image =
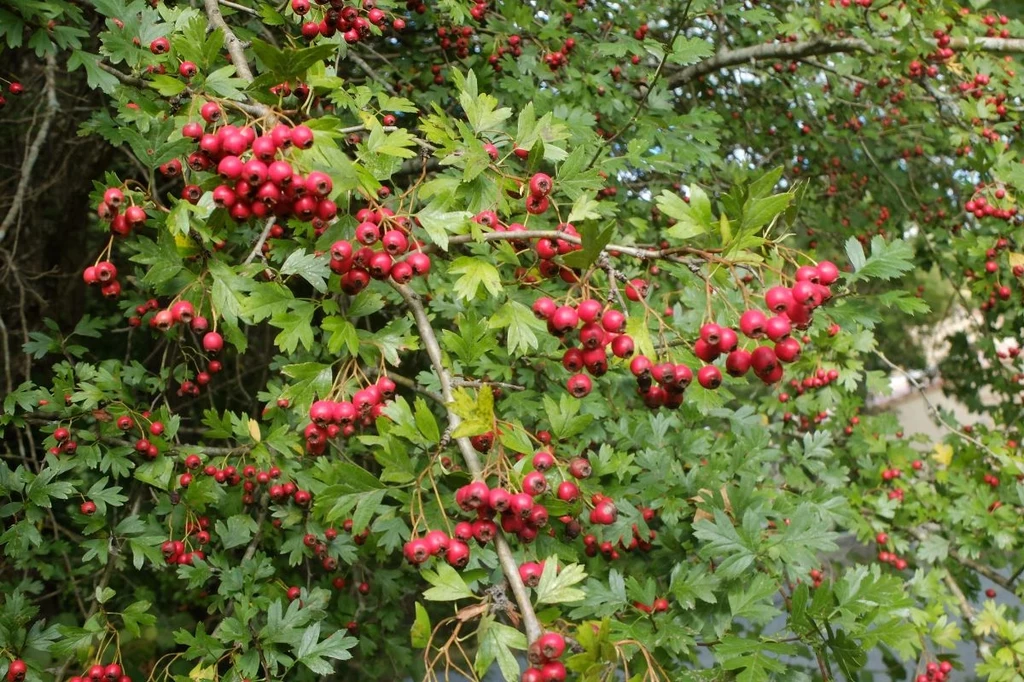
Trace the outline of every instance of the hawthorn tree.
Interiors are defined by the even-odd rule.
[[[10,1],[0,10],[6,160],[0,228],[0,350],[3,354],[0,671],[10,681],[477,679],[494,670],[507,680],[699,680],[1024,679],[1024,625],[1019,620],[1022,569],[1019,332],[1024,254],[1015,198],[1024,185],[1019,159],[1021,21],[1016,3],[853,0],[683,0],[671,3],[332,0]],[[925,398],[944,439],[906,438],[892,412],[861,410],[895,375],[926,368],[921,344],[945,336],[956,318],[941,371],[948,391],[986,419],[964,426]]]

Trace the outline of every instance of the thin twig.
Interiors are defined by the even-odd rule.
[[[254,16],[259,16],[259,12],[253,9],[228,0],[219,0],[219,3],[224,6],[235,10],[244,12]]]
[[[442,351],[421,299],[419,295],[406,285],[391,282],[391,286],[400,294],[413,314],[419,332],[432,366],[438,376],[441,388],[441,393],[447,408],[449,425],[453,430],[461,423],[461,419],[450,407],[453,400],[451,375],[444,364]],[[517,563],[510,547],[500,529],[495,538],[495,546],[501,567],[515,598],[524,622],[528,641],[533,643],[542,633],[542,628],[532,606],[529,596],[520,576]],[[475,450],[467,437],[461,437],[455,439],[469,470],[475,479],[482,479],[483,468]]]
[[[252,250],[243,262],[245,265],[249,264],[261,253],[263,246],[267,239],[273,226],[278,219],[275,215],[268,219]]]
[[[22,208],[27,190],[30,184],[32,172],[40,154],[41,148],[47,137],[52,123],[60,107],[56,92],[56,57],[52,54],[47,54],[46,58],[44,91],[45,95],[45,111],[38,131],[35,138],[26,151],[21,168],[18,184],[10,207],[0,226],[0,242],[2,242],[10,228],[14,223]]]
[[[388,91],[390,95],[395,95],[397,91],[391,84],[373,69],[361,56],[357,55],[354,51],[350,50],[347,56],[354,63],[373,80],[377,82]]]
[[[979,440],[956,428],[943,419],[938,409],[931,401],[927,395],[925,387],[918,382],[909,372],[889,359],[880,351],[876,349],[874,353],[886,365],[905,376],[908,381],[920,394],[935,421],[949,432],[966,441],[982,449],[994,458],[998,459],[998,455],[987,446]]]

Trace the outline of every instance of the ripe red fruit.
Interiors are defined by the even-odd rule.
[[[576,309],[570,306],[561,306],[555,310],[550,319],[552,327],[558,334],[563,334],[574,329],[580,320]]]
[[[543,472],[549,470],[554,466],[555,462],[554,456],[546,450],[536,452],[532,460],[533,467],[538,471]]]
[[[751,365],[751,354],[747,351],[742,349],[738,349],[730,352],[726,359],[726,370],[732,377],[740,377],[746,374]]]
[[[792,337],[788,337],[775,344],[774,352],[777,358],[781,361],[787,363],[793,362],[799,357],[801,350],[800,343]]]
[[[564,664],[559,661],[552,661],[541,666],[541,682],[565,682],[567,672]]]
[[[630,364],[630,372],[636,377],[640,377],[649,374],[652,369],[652,364],[649,358],[643,355],[639,355],[634,357]]]
[[[220,105],[215,102],[206,102],[201,106],[200,113],[201,117],[208,123],[213,123],[219,121],[223,114]]]
[[[96,279],[99,283],[107,283],[111,282],[117,278],[117,270],[113,263],[106,261],[101,261],[94,266],[94,272]]]
[[[588,396],[592,389],[592,383],[590,378],[584,374],[576,374],[568,379],[567,384],[567,388],[570,394],[577,398],[582,398]]]
[[[27,665],[22,659],[16,659],[11,662],[7,672],[7,682],[23,682],[27,672]]]
[[[529,190],[531,194],[543,197],[547,195],[551,192],[553,185],[552,177],[544,173],[536,173],[530,178],[529,185]]]
[[[291,143],[297,148],[302,149],[308,149],[312,147],[314,143],[314,135],[312,130],[308,126],[300,125],[291,129],[290,134]]]
[[[706,365],[699,370],[697,376],[699,384],[707,389],[716,389],[721,385],[722,377],[720,370],[715,365]]]
[[[168,39],[165,37],[160,37],[153,40],[150,44],[150,51],[156,55],[166,54],[170,49],[170,45]]]
[[[522,481],[523,491],[537,497],[547,491],[548,486],[547,481],[542,472],[538,471],[534,471],[527,474]]]
[[[223,338],[218,332],[208,332],[203,336],[202,344],[205,351],[209,353],[219,353],[223,348]]]
[[[190,79],[197,74],[198,68],[196,64],[190,61],[183,61],[179,66],[179,74],[186,79]]]
[[[542,658],[548,660],[558,659],[564,654],[566,646],[564,637],[560,634],[551,632],[547,632],[542,635],[534,643]]]
[[[531,667],[525,670],[521,675],[520,682],[543,682],[542,674],[540,669]]]
[[[614,523],[617,518],[618,513],[614,503],[611,500],[605,499],[595,505],[591,511],[589,517],[590,523],[601,525],[610,525]]]
[[[646,297],[648,289],[648,283],[641,279],[633,279],[626,283],[625,290],[626,297],[632,301],[639,301]]]
[[[537,215],[544,213],[549,208],[550,204],[548,197],[534,194],[531,194],[527,196],[525,208],[528,214]]]
[[[883,532],[879,532],[876,536],[876,543],[883,545],[887,543],[889,538],[887,534]]]
[[[557,496],[559,500],[569,503],[573,503],[579,499],[580,493],[579,487],[573,481],[562,481],[557,488]]]
[[[605,331],[611,333],[620,333],[624,330],[626,321],[625,315],[620,311],[613,309],[606,310],[601,318],[601,324]]]
[[[445,554],[445,559],[449,565],[455,568],[460,569],[465,567],[469,561],[470,553],[469,546],[464,542],[457,540],[452,540]]]
[[[584,479],[589,478],[592,472],[592,468],[589,460],[583,457],[576,457],[571,460],[569,466],[569,471],[570,475],[577,479]]]
[[[421,538],[408,541],[403,548],[403,552],[406,558],[411,564],[416,565],[420,564],[426,561],[433,553],[428,542]]]
[[[87,515],[93,515],[96,511],[96,506],[94,502],[87,500],[80,505],[80,509],[81,513]]]
[[[543,570],[543,565],[535,562],[528,562],[520,565],[519,570],[520,577],[523,583],[528,587],[536,587],[540,580]]]
[[[700,337],[704,342],[710,346],[718,346],[721,336],[721,328],[719,325],[712,323],[707,323],[702,326],[700,330]]]
[[[550,319],[558,308],[556,303],[551,299],[547,297],[541,297],[534,302],[532,309],[536,317],[543,320]]]
[[[768,308],[777,313],[785,312],[789,308],[795,303],[793,292],[785,287],[777,286],[769,289],[765,294],[765,301]]]
[[[838,278],[840,273],[838,267],[833,263],[829,261],[822,261],[817,265],[818,279],[819,283],[826,286],[835,282]]]
[[[527,518],[534,505],[533,496],[528,492],[522,492],[511,496],[509,504],[509,514],[523,519]]]

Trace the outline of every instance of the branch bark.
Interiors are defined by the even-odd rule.
[[[247,61],[242,43],[227,24],[221,12],[218,0],[204,0],[205,11],[212,27],[221,29],[224,35],[225,46],[231,56],[231,60],[239,77],[250,83],[255,79]]]
[[[45,79],[45,108],[43,118],[36,136],[28,148],[22,163],[19,180],[9,209],[0,225],[0,242],[2,242],[9,230],[14,224],[22,209],[30,182],[33,170],[54,119],[60,107],[56,93],[56,72],[57,68],[56,59],[53,54],[46,54]]]
[[[771,43],[721,51],[712,57],[682,70],[673,75],[669,82],[672,87],[677,87],[720,69],[767,60],[796,60],[818,55],[859,52],[874,54],[876,50],[866,41],[858,38],[824,39],[819,38],[795,43]],[[1007,53],[1024,53],[1024,39],[979,37],[953,37],[949,46],[955,50],[977,49],[988,52]],[[892,41],[894,46],[899,44]]]
[[[449,408],[453,400],[452,387],[452,378],[444,363],[440,346],[420,296],[408,286],[392,282],[391,286],[400,294],[412,313],[432,366],[438,375],[441,388],[441,395],[446,405],[449,428],[455,430],[462,420]],[[516,560],[504,535],[500,529],[495,538],[495,545],[501,567],[514,596],[525,625],[528,642],[534,642],[543,632],[526,589],[520,577]],[[477,453],[466,436],[455,439],[468,468],[475,479],[481,479],[483,468]]]

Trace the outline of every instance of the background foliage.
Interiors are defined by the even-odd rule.
[[[565,635],[570,677],[693,680],[1023,679],[1020,399],[1020,218],[1021,11],[1016,2],[688,0],[674,3],[541,2],[227,2],[11,0],[0,7],[3,91],[0,310],[2,397],[0,672],[13,682],[88,676],[162,680],[475,678],[495,669],[508,680],[564,679],[557,665],[528,670],[527,648],[544,630]],[[709,323],[732,328],[775,287],[793,288],[825,260],[843,272],[808,310],[789,310],[798,357],[778,376],[733,375],[708,347]],[[941,371],[944,389],[984,418],[969,426],[932,407],[945,439],[905,438],[893,413],[865,410],[865,399],[910,370]],[[569,372],[566,349],[587,340],[533,314],[540,299],[623,312],[623,329],[606,327],[608,348]],[[499,516],[497,537],[465,499],[472,480],[514,492],[545,484],[529,523]],[[310,186],[305,204],[286,179],[267,189],[258,169],[249,193],[218,157],[257,156],[258,138]],[[413,562],[431,530],[468,553]],[[686,364],[698,378],[683,392],[663,379],[665,363]],[[655,380],[634,377],[627,340],[656,365]],[[391,233],[352,263],[338,244],[381,239]],[[83,284],[112,262],[117,287]],[[339,418],[323,401],[349,404],[359,415]],[[551,192],[532,191],[538,172],[551,178]]]

